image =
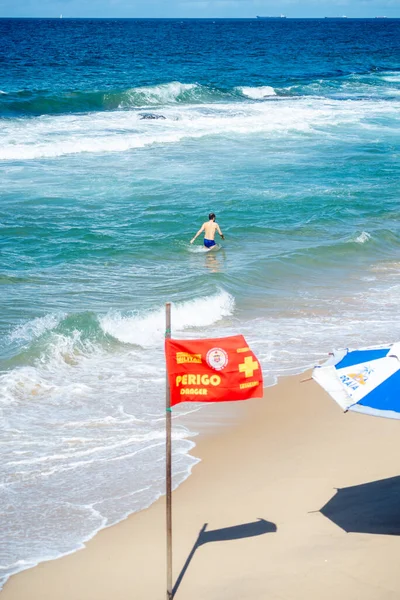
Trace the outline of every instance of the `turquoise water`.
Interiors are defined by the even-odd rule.
[[[266,385],[272,385],[280,375],[299,372],[325,358],[331,348],[397,342],[400,331],[398,319],[400,247],[399,206],[400,24],[397,20],[329,22],[314,20],[254,21],[62,21],[0,20],[3,43],[0,58],[7,68],[0,86],[0,163],[1,303],[0,404],[2,424],[2,505],[8,507],[0,559],[2,579],[40,561],[74,551],[101,529],[152,503],[164,491],[164,303],[172,301],[172,332],[177,337],[212,337],[243,333],[261,361]],[[195,409],[200,424],[205,407],[180,405],[174,421],[174,485],[186,479],[197,459],[190,456],[195,432],[184,427],[181,414]],[[227,239],[218,253],[204,253],[200,238],[193,247],[188,243],[212,209]]]

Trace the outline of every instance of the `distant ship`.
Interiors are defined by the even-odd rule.
[[[260,19],[275,19],[286,18],[286,16],[282,14],[278,16],[258,16],[255,18]]]

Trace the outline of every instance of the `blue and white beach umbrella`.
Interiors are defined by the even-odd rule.
[[[377,347],[354,350],[349,349],[334,351],[328,361],[321,365],[314,368],[312,376],[333,398],[345,411],[349,410],[362,413],[389,418],[400,419],[400,343],[396,343],[389,347]]]

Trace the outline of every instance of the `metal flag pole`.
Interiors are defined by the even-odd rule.
[[[168,374],[166,374],[166,515],[167,561],[167,600],[172,600],[172,502],[171,483],[172,477],[171,434],[171,417],[170,394],[170,388]],[[166,325],[165,338],[171,338],[171,304],[166,302]]]

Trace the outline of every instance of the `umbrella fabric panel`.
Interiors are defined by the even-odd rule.
[[[400,412],[400,371],[398,371],[387,379],[358,402],[358,405],[372,408],[379,411],[389,411]]]
[[[369,362],[378,359],[386,357],[390,349],[391,348],[384,348],[382,349],[373,349],[359,350],[349,351],[346,355],[340,362],[335,365],[337,369],[345,368],[351,366],[356,365],[360,363]]]
[[[315,367],[313,372],[312,377],[333,399],[341,406],[343,410],[347,410],[354,402],[341,381],[334,366],[329,365],[327,366]]]

